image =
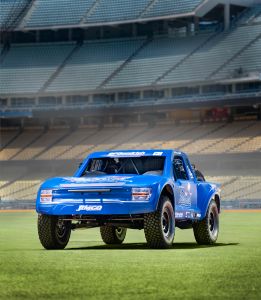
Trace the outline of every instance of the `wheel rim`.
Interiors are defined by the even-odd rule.
[[[167,235],[169,231],[169,216],[167,212],[165,212],[163,213],[162,224],[162,228],[165,235]]]
[[[126,228],[121,227],[117,227],[115,231],[115,233],[118,239],[121,240],[125,237],[126,232]]]
[[[214,209],[210,211],[209,218],[209,231],[213,239],[215,239],[217,237],[219,225],[217,212]]]
[[[164,237],[167,241],[172,242],[174,235],[174,222],[171,209],[167,206],[162,210],[161,222],[162,232]]]
[[[64,221],[59,220],[57,223],[56,228],[56,236],[61,240],[65,238],[67,234],[67,227]]]

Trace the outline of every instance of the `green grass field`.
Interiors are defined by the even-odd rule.
[[[98,229],[80,230],[72,233],[71,241],[65,250],[55,251],[43,250],[38,240],[36,228],[36,213],[24,212],[26,213],[0,213],[0,299],[133,299],[163,299],[186,298],[200,299],[204,298],[237,299],[261,299],[261,212],[243,213],[223,212],[221,216],[221,232],[216,246],[208,247],[201,247],[196,244],[191,230],[177,230],[173,249],[167,250],[151,250],[146,247],[143,231],[129,230],[124,245],[117,247],[109,247],[102,244]]]

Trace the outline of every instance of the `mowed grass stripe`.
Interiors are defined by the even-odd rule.
[[[212,247],[199,246],[195,243],[192,230],[177,230],[173,248],[169,250],[149,250],[146,245],[143,231],[128,230],[125,244],[118,247],[107,247],[101,241],[98,229],[74,231],[66,250],[58,251],[49,251],[43,250],[38,240],[36,223],[37,215],[31,212],[17,212],[0,214],[0,299],[126,299],[172,299],[176,298],[193,299],[211,298],[228,299],[261,299],[261,218],[260,213],[234,213],[227,212],[221,215],[221,230],[217,245]]]

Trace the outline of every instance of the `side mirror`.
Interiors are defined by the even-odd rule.
[[[191,164],[191,165],[194,171],[196,168],[195,164]]]
[[[81,163],[83,162],[79,163],[78,169],[79,168],[81,167],[83,163]]]

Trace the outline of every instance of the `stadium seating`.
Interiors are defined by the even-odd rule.
[[[19,181],[9,182],[0,181],[0,199],[4,200],[5,201],[18,199],[21,200],[30,200],[35,199],[36,194],[41,182],[40,180],[17,180]]]
[[[34,93],[38,92],[43,85],[47,81],[57,68],[69,54],[76,45],[73,43],[57,43],[55,44],[45,44],[13,45],[1,65],[0,80],[1,84],[0,89],[0,94]]]
[[[85,42],[83,46],[77,51],[71,59],[61,71],[57,77],[53,80],[47,90],[48,92],[63,91],[72,91],[91,90],[95,89],[122,64],[128,59],[137,48],[141,46],[145,39],[126,40],[122,40],[112,41],[100,41]]]
[[[237,153],[258,152],[261,148],[261,123],[256,121],[245,121],[243,122],[228,123],[192,124],[183,124],[178,126],[168,125],[158,125],[154,127],[140,126],[131,126],[126,128],[118,127],[106,127],[102,129],[96,128],[82,128],[72,131],[68,129],[53,129],[46,132],[42,130],[25,130],[19,134],[16,131],[4,132],[0,135],[4,144],[9,143],[7,147],[0,151],[0,160],[23,160],[27,159],[31,160],[76,159],[82,159],[89,153],[94,151],[114,149],[169,148],[175,148],[191,154]]]
[[[0,153],[0,160],[9,160],[25,148],[26,148],[26,146],[30,144],[42,134],[42,131],[36,130],[27,130],[18,135],[17,137],[13,142],[9,144],[7,148],[3,149]]]
[[[161,80],[158,84],[181,83],[207,79],[219,68],[224,64],[229,61],[241,50],[245,50],[244,48],[260,35],[261,29],[261,24],[255,24],[257,25],[242,26],[236,28],[230,32],[219,34],[191,56]]]
[[[175,38],[163,37],[155,39],[144,48],[119,72],[105,85],[105,88],[125,87],[132,86],[131,87],[148,85],[154,82],[157,78],[168,70],[172,66],[178,63],[194,50],[207,40],[211,34],[203,34],[187,38]]]
[[[76,24],[80,22],[84,15],[84,13],[88,11],[96,0],[73,0],[75,1],[67,0],[62,0],[57,1],[49,0],[38,0],[32,14],[26,24],[27,28],[33,27],[56,26],[63,25]]]
[[[133,19],[137,19],[141,13],[146,7],[150,1],[148,0],[131,0],[133,1],[125,0],[100,0],[95,10],[87,19],[86,23],[96,23],[113,22],[126,20]]]
[[[244,11],[242,16],[241,17],[239,21],[239,24],[248,24],[252,23],[259,22],[261,21],[261,6],[260,4],[249,8],[245,11]]]
[[[145,17],[149,17],[164,16],[169,15],[167,16],[178,14],[182,14],[186,13],[191,12],[202,2],[204,1],[201,0],[157,0],[153,2],[152,6],[147,10],[143,16]]]
[[[233,201],[237,200],[242,201],[256,200],[259,201],[260,197],[261,190],[260,185],[261,187],[261,177],[259,176],[215,176],[210,177],[205,178],[211,182],[221,183],[222,192],[222,201]]]
[[[1,130],[0,139],[0,150],[10,143],[10,141],[12,141],[19,133],[19,131],[15,130]]]
[[[37,139],[35,139],[33,143],[28,146],[28,147],[24,148],[17,152],[17,155],[12,159],[19,160],[24,160],[37,159],[37,157],[43,153],[48,150],[48,148],[60,141],[64,136],[68,135],[69,131],[70,130],[60,130],[56,129],[58,130],[53,130],[49,132],[47,132],[43,134]],[[6,151],[8,150],[7,148]]]
[[[91,41],[85,43],[76,49],[74,43],[65,43],[14,45],[6,55],[1,66],[0,79],[1,83],[0,94],[35,93],[42,89],[48,80],[47,92],[65,92],[92,91],[101,86],[105,90],[113,88],[149,86],[156,81],[158,85],[167,84],[172,84],[201,81],[208,78],[217,79],[229,78],[236,76],[235,71],[243,67],[243,72],[247,74],[259,70],[261,66],[259,51],[261,44],[261,23],[238,27],[226,33],[220,33],[215,35],[208,33],[187,37],[156,37],[149,42],[144,38]],[[72,55],[69,60],[65,61],[68,55]],[[51,76],[59,69],[55,77]]]
[[[260,38],[257,40],[238,56],[227,64],[214,76],[211,78],[216,79],[231,78],[241,76],[245,76],[245,77],[251,74],[251,72],[255,72],[259,73],[259,72],[261,68],[261,57],[260,53],[261,45],[261,35]],[[240,70],[241,74],[238,74],[238,70]]]
[[[37,0],[31,13],[26,21],[25,27],[29,29],[31,28],[55,26],[62,26],[75,25],[84,22],[88,24],[96,23],[122,22],[129,20],[143,19],[170,15],[170,16],[192,12],[203,0],[182,0],[131,0],[77,0],[73,1],[67,0],[51,1],[53,0]],[[7,3],[12,1],[5,0]]]
[[[27,1],[28,0],[22,0],[14,2],[13,0],[1,0],[0,3],[0,28],[4,27],[5,23],[7,23],[10,16],[10,14],[11,14],[18,10],[23,8]]]

